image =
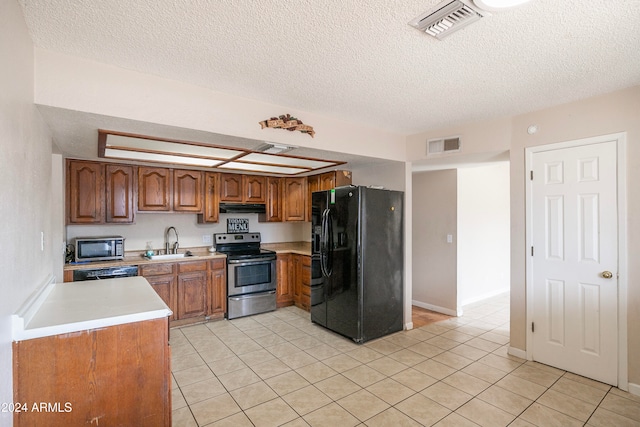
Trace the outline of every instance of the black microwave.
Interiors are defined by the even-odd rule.
[[[124,238],[121,236],[112,236],[108,237],[97,237],[75,238],[75,262],[92,261],[122,260],[124,257]]]

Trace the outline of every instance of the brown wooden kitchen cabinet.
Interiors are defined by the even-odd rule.
[[[179,326],[205,320],[208,318],[223,318],[226,312],[226,263],[223,258],[209,260],[186,261],[167,263],[157,263],[141,264],[139,268],[139,274],[147,279],[154,289],[173,312],[171,326]]]
[[[289,270],[293,276],[292,280],[293,300],[295,305],[307,311],[310,311],[311,279],[311,258],[312,257],[298,254],[291,254],[291,262],[292,268]]]
[[[306,186],[307,180],[304,176],[300,178],[284,178],[284,221],[305,221],[306,217],[306,209],[307,190]]]
[[[175,169],[173,172],[173,211],[185,212],[202,213],[203,184],[203,172],[198,171]]]
[[[134,200],[137,193],[134,191],[135,185],[135,170],[133,166],[114,164],[105,164],[106,208],[106,213],[105,222],[110,223],[132,223],[134,220],[135,202]]]
[[[242,175],[236,174],[220,173],[220,201],[227,202],[236,202],[241,203],[243,200],[243,184]]]
[[[139,275],[145,277],[155,291],[169,307],[173,313],[169,320],[176,320],[178,317],[177,303],[176,268],[176,263],[154,263],[139,266]]]
[[[226,302],[227,304],[226,291],[227,282],[226,273],[226,264],[224,259],[216,259],[211,261],[210,262],[210,268],[208,288],[208,296],[209,300],[208,307],[208,315],[214,318],[222,318],[226,312]]]
[[[257,203],[262,204],[266,202],[266,177],[257,175],[249,175],[220,173],[220,202],[226,202],[249,203]]]
[[[306,217],[306,221],[311,221],[312,209],[311,211],[312,197],[312,192],[319,191],[329,190],[338,187],[352,184],[352,176],[351,171],[341,170],[337,170],[307,177],[308,193]]]
[[[283,185],[284,179],[275,177],[268,177],[266,180],[266,193],[267,191],[266,199],[265,214],[259,214],[259,222],[282,222],[284,217],[283,212]]]
[[[278,308],[289,306],[294,304],[293,282],[294,276],[293,271],[292,254],[278,254],[276,262],[277,281],[276,292],[277,299],[276,300]]]
[[[139,167],[138,170],[138,211],[171,211],[171,174],[172,170],[167,168]]]
[[[219,220],[219,202],[220,198],[219,193],[219,183],[220,173],[205,172],[204,179],[203,209],[202,214],[198,214],[198,223],[217,223]]]
[[[243,189],[244,193],[243,198],[243,202],[248,203],[254,203],[261,204],[266,203],[266,197],[267,191],[266,178],[265,176],[251,175],[243,175]]]
[[[182,262],[178,263],[178,270],[177,293],[178,320],[191,318],[205,316],[207,311],[207,292],[208,288],[207,283],[208,275],[206,261],[197,261],[193,262]]]
[[[28,412],[14,412],[13,425],[17,427],[32,426],[78,426],[82,425],[171,427],[171,381],[168,319],[161,318],[83,331],[13,342],[13,367],[14,401],[28,403]],[[42,402],[56,410],[33,411],[33,405]]]
[[[67,202],[67,224],[133,223],[134,219],[135,181],[135,170],[133,166],[77,160],[67,160],[67,180],[66,184]]]
[[[104,222],[104,166],[100,163],[73,160],[75,161],[67,161],[67,222],[71,224],[98,224]]]

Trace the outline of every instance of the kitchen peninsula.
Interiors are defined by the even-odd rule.
[[[14,401],[22,405],[19,411],[14,411],[14,426],[46,425],[51,426],[88,425],[116,425],[171,426],[171,393],[168,318],[172,313],[142,276],[86,282],[64,283],[48,283],[29,299],[13,318]],[[45,410],[34,411],[32,405],[45,403]]]

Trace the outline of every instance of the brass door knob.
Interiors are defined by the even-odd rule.
[[[611,279],[613,276],[612,272],[608,271],[603,271],[601,274],[602,277],[606,279]]]

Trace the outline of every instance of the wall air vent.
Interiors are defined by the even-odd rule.
[[[446,0],[427,12],[411,20],[408,24],[429,35],[441,40],[456,31],[463,28],[485,16],[490,16],[487,12],[478,9],[472,5],[471,0]]]
[[[453,153],[461,151],[461,142],[459,137],[449,137],[445,138],[432,139],[427,141],[427,156],[449,153]]]

